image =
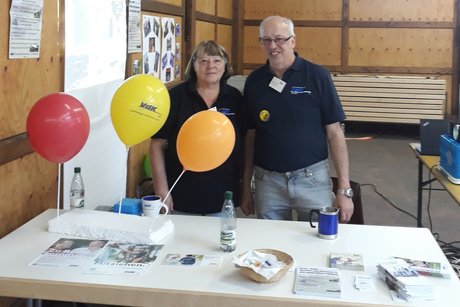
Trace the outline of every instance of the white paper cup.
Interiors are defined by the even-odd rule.
[[[157,195],[149,195],[142,197],[142,207],[144,216],[146,216],[154,218],[162,217],[166,216],[169,212],[169,210],[167,206],[161,201],[161,197]],[[163,214],[160,214],[160,212],[163,207],[165,210]]]

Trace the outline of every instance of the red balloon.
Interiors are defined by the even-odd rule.
[[[52,162],[61,163],[68,161],[78,153],[82,149],[88,138],[90,127],[90,122],[88,114],[83,104],[74,97],[64,93],[54,93],[43,97],[36,102],[30,111],[28,115],[26,128],[29,140],[34,150],[46,159]]]

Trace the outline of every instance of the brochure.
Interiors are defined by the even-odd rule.
[[[162,249],[163,245],[131,243],[109,242],[106,246],[103,251],[101,251],[87,271],[87,273],[98,274],[118,274],[139,275],[146,274],[150,268],[149,264],[154,262],[157,258],[158,252]]]
[[[113,242],[106,240],[77,239],[71,238],[60,238],[42,253],[42,254],[28,265],[33,266],[61,267],[70,267],[82,269],[85,273],[98,274],[146,274],[151,266],[148,265],[156,260],[158,252],[162,249],[163,245]]]
[[[438,262],[427,261],[410,259],[411,258],[393,257],[396,259],[402,259],[414,269],[421,275],[431,276],[436,277],[451,278],[450,270],[449,272],[448,268],[449,264],[445,264]]]
[[[293,292],[296,294],[307,295],[322,296],[340,298],[341,296],[340,274],[338,268],[306,267],[297,267],[295,273],[294,287]]]
[[[377,266],[379,275],[388,285],[390,290],[395,290],[401,297],[410,302],[432,300],[434,296],[433,286],[429,280],[420,274],[402,259],[393,259],[379,262]]]
[[[215,255],[209,255],[187,254],[167,254],[162,263],[164,265],[170,265],[193,266],[202,266],[200,267],[208,266],[212,266],[219,267],[223,260],[223,256]]]
[[[364,271],[364,263],[362,255],[357,253],[339,253],[331,252],[329,260],[329,265],[331,268],[335,268],[347,270],[360,271]]]
[[[81,268],[86,267],[92,263],[98,254],[108,242],[107,240],[73,239],[75,238],[60,238],[48,248],[38,257],[31,263],[28,265],[35,266],[62,267],[70,267]]]

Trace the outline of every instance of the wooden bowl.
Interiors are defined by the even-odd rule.
[[[240,271],[247,277],[252,280],[259,283],[271,283],[275,282],[279,280],[283,277],[293,264],[293,258],[289,255],[281,251],[272,249],[255,249],[255,251],[262,253],[271,254],[277,257],[277,259],[285,264],[283,268],[273,276],[269,279],[267,279],[250,268],[246,267],[240,267]]]

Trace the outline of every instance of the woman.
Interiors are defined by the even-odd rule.
[[[71,239],[61,238],[63,239],[60,239],[47,249],[46,252],[52,253],[69,252],[72,248],[75,243],[75,241]]]
[[[185,74],[185,82],[178,85],[170,90],[171,106],[169,115],[163,127],[152,137],[150,147],[150,159],[155,193],[164,199],[170,188],[182,171],[183,167],[178,158],[176,147],[177,136],[182,125],[189,117],[198,112],[212,108],[226,115],[233,123],[236,134],[235,146],[229,158],[220,166],[213,170],[205,172],[198,172],[186,171],[172,191],[166,202],[171,212],[202,215],[219,215],[222,207],[225,191],[230,190],[239,196],[239,186],[242,160],[241,143],[243,130],[242,95],[237,89],[227,85],[226,80],[231,76],[232,70],[227,54],[224,48],[214,41],[203,41],[195,49],[187,66]]]

